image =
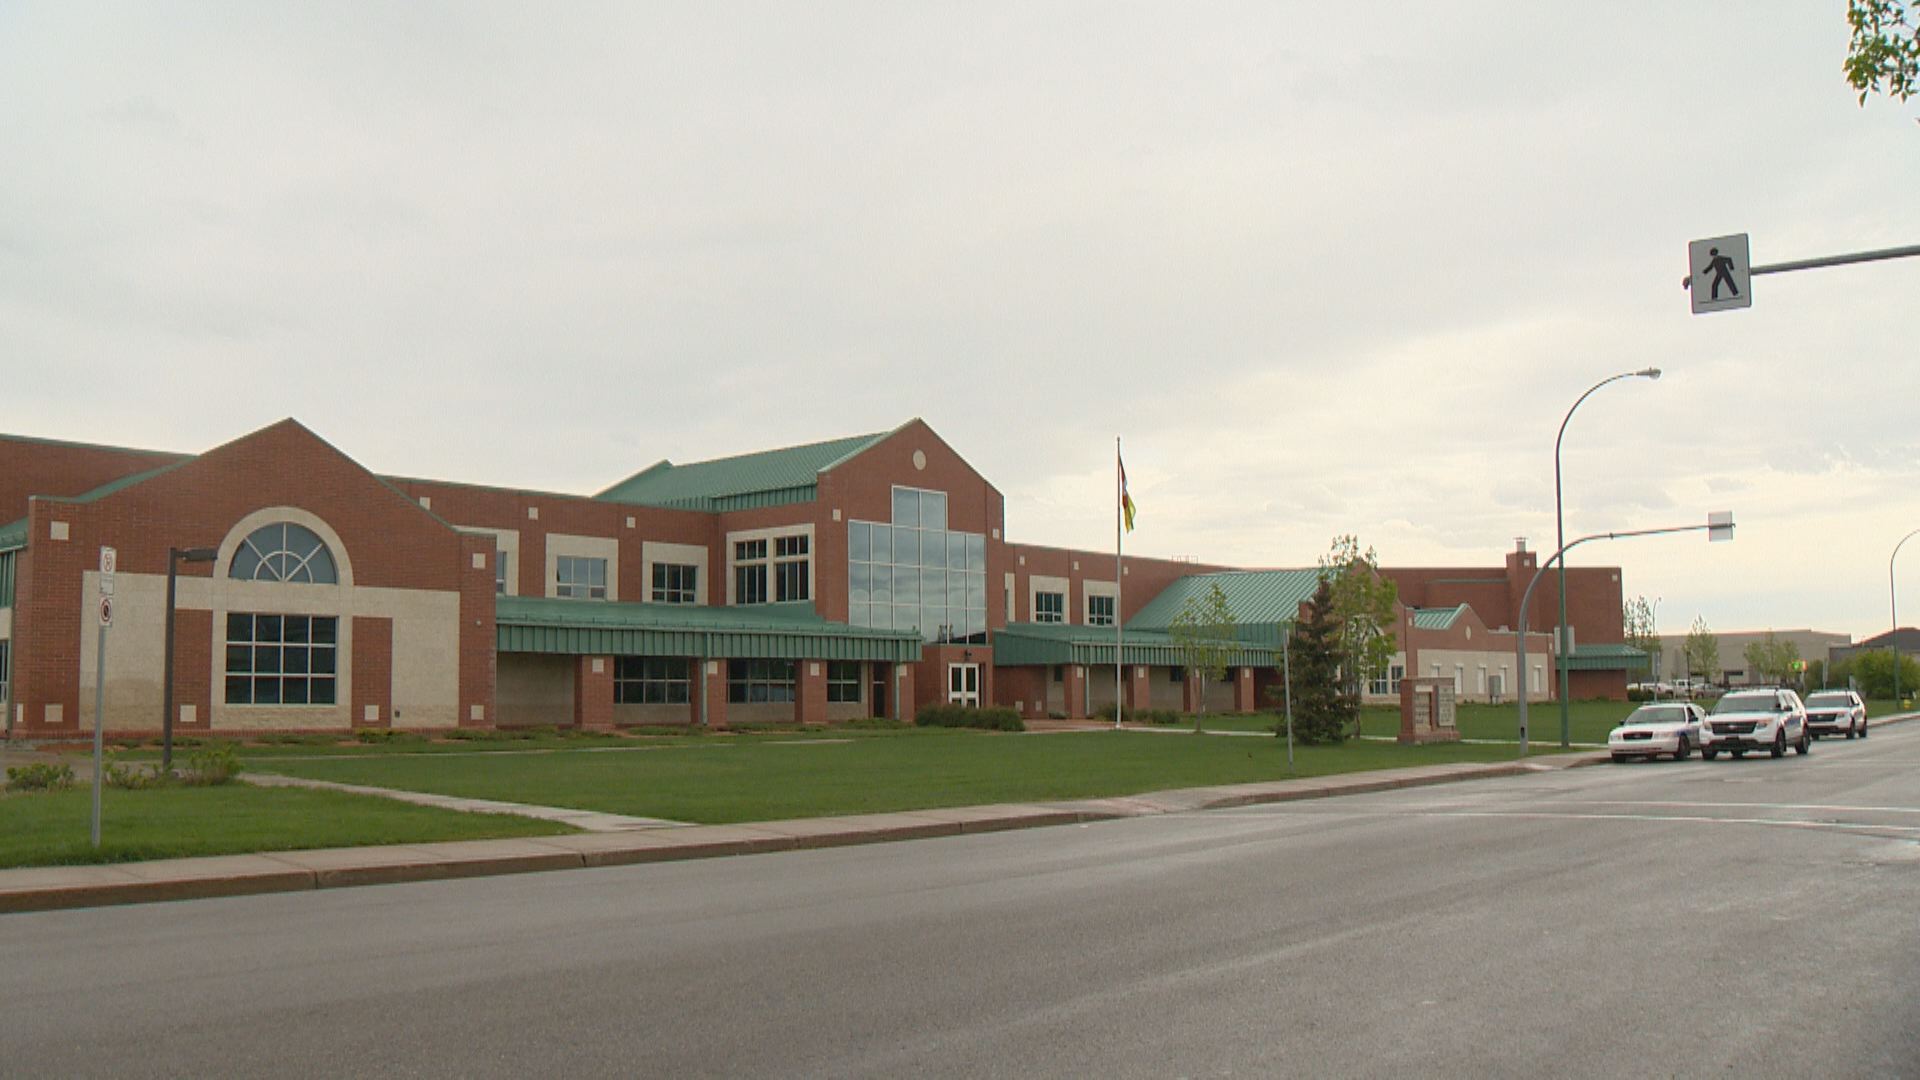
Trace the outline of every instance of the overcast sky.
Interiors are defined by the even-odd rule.
[[[1666,377],[1608,385],[1574,415],[1563,458],[1568,535],[1738,518],[1738,540],[1709,546],[1698,534],[1584,546],[1572,564],[1621,566],[1627,595],[1658,597],[1662,630],[1812,628],[1868,635],[1888,625],[1888,555],[1920,518],[1920,259],[1758,278],[1751,310],[1692,317],[1682,288],[1687,240],[1747,231],[1757,263],[1920,242],[1920,103],[1857,102],[1843,78],[1844,0],[1709,3],[1119,4],[106,4],[0,4],[0,431],[196,452],[291,414],[375,471],[591,494],[662,457],[685,462],[927,421],[1006,494],[1010,539],[1100,549],[1112,545],[1112,439],[1121,433],[1140,518],[1129,551],[1259,566],[1310,566],[1338,533],[1355,533],[1389,565],[1497,566],[1517,536],[1552,549],[1555,430],[1579,394],[1608,375],[1654,364]],[[1920,540],[1902,562],[1909,622],[1920,618]]]

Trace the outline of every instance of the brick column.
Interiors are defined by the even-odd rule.
[[[456,723],[462,727],[491,727],[497,723],[497,647],[494,566],[496,541],[493,537],[463,534],[461,544],[463,567],[460,585],[459,660],[460,703]]]
[[[913,664],[894,664],[895,678],[895,701],[897,705],[897,718],[904,722],[912,723],[916,714],[915,691],[915,674]]]
[[[174,696],[176,734],[183,732],[203,732],[210,729],[212,698],[213,625],[211,611],[175,609],[175,673]]]
[[[1084,719],[1086,715],[1085,705],[1086,687],[1086,670],[1084,666],[1076,664],[1066,665],[1064,682],[1066,714],[1069,719]]]
[[[391,618],[355,616],[352,620],[352,676],[349,719],[351,728],[386,728],[392,726],[391,701],[392,679],[392,642],[393,626]]]
[[[1151,701],[1150,667],[1143,665],[1129,665],[1127,669],[1126,689],[1127,701],[1127,709],[1130,713],[1152,708]]]
[[[727,708],[726,660],[694,660],[695,670],[692,681],[694,694],[693,709],[693,720],[696,725],[700,722],[703,701],[707,727],[716,730],[723,730],[728,727]]]
[[[823,725],[827,722],[825,661],[816,660],[802,660],[796,662],[796,721],[803,724]]]
[[[1234,679],[1234,711],[1245,713],[1258,711],[1258,707],[1255,689],[1254,668],[1244,666],[1236,669]]]
[[[611,730],[613,726],[613,658],[605,656],[583,656],[576,659],[575,685],[573,720],[575,727],[586,730]]]

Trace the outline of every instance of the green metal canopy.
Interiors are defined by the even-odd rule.
[[[1469,605],[1461,604],[1453,607],[1443,608],[1415,609],[1412,614],[1412,624],[1418,629],[1441,630],[1450,629],[1467,609]]]
[[[1056,665],[1060,664],[1111,665],[1115,663],[1115,634],[1111,628],[1044,623],[1015,623],[991,634],[994,666]],[[1125,630],[1122,662],[1130,665],[1179,666],[1187,662],[1171,636],[1160,631],[1136,631],[1130,627]],[[1234,667],[1276,667],[1279,662],[1276,651],[1238,641],[1230,643],[1225,664]]]
[[[921,640],[918,633],[853,627],[822,619],[809,604],[726,607],[496,596],[496,645],[498,652],[597,655],[913,662],[920,660]]]
[[[1625,644],[1579,644],[1567,657],[1567,669],[1572,671],[1611,670],[1642,670],[1650,667],[1650,660],[1646,652],[1633,646]]]

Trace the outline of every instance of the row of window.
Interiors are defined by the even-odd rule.
[[[805,534],[774,537],[770,555],[768,539],[764,538],[736,542],[734,546],[735,604],[742,605],[809,600],[810,540]]]
[[[555,597],[574,599],[608,599],[607,560],[603,558],[571,556],[556,556]],[[653,563],[650,599],[655,603],[692,604],[698,603],[699,577],[697,564]],[[505,595],[507,591],[506,569],[510,555],[505,550],[496,550],[495,575],[496,595]]]
[[[1034,621],[1044,623],[1065,623],[1065,595],[1059,592],[1041,591],[1034,594]],[[1114,598],[1110,596],[1092,595],[1087,597],[1088,605],[1087,624],[1093,626],[1113,626],[1115,619]]]
[[[1378,696],[1398,694],[1405,674],[1404,665],[1392,664],[1385,675],[1370,679],[1367,693]],[[1493,672],[1490,679],[1488,669],[1485,665],[1478,667],[1476,693],[1502,695],[1506,692],[1505,684],[1510,672],[1505,668]],[[1452,680],[1456,694],[1465,693],[1465,665],[1454,665]],[[1530,694],[1542,691],[1541,666],[1533,666],[1529,672]],[[1434,664],[1431,669],[1433,678],[1442,677],[1442,665]]]

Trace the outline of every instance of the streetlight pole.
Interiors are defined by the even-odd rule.
[[[1575,412],[1586,399],[1602,387],[1618,380],[1635,377],[1658,380],[1662,373],[1658,367],[1649,367],[1640,370],[1620,373],[1602,380],[1591,387],[1576,400],[1563,419],[1555,445],[1556,554],[1563,553],[1568,546],[1564,534],[1562,487],[1561,446],[1567,426]],[[1566,742],[1570,723],[1568,695],[1569,691],[1565,565],[1562,559],[1558,569],[1558,634],[1555,648],[1558,671],[1558,690],[1563,746]],[[1521,617],[1525,617],[1524,606]]]
[[[1894,562],[1900,549],[1907,541],[1920,533],[1920,529],[1916,529],[1905,536],[1897,543],[1889,559],[1890,613],[1892,617],[1892,630],[1890,636],[1890,646],[1892,650],[1894,682],[1894,707],[1898,710],[1901,699],[1900,688],[1900,654],[1898,642],[1897,593],[1894,576]]]
[[[1550,567],[1558,563],[1563,567],[1565,554],[1573,548],[1591,541],[1708,530],[1710,540],[1731,539],[1733,527],[1731,513],[1716,513],[1704,524],[1602,533],[1583,537],[1563,546],[1538,568],[1523,594],[1515,635],[1516,657],[1515,671],[1519,685],[1518,701],[1520,754],[1524,757],[1529,746],[1527,685],[1525,681],[1527,614],[1528,604],[1533,590]],[[1570,743],[1564,707],[1561,746],[1566,749]]]
[[[173,722],[175,618],[177,566],[182,562],[194,563],[215,561],[218,556],[217,548],[183,548],[169,547],[166,598],[163,673],[163,750],[161,776],[170,775],[171,767]]]

